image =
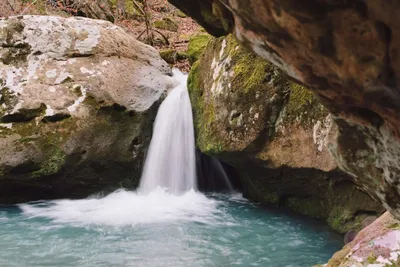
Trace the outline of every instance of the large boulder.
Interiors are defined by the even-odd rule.
[[[178,0],[169,1],[193,17],[211,33],[217,35],[233,32],[241,42],[248,44],[255,52],[279,67],[294,79],[306,85],[315,92],[319,100],[333,115],[333,119],[337,121],[338,130],[336,135],[332,135],[330,148],[340,168],[353,176],[354,180],[382,202],[396,217],[400,219],[400,115],[400,59],[399,55],[400,43],[400,2],[392,0],[346,1],[303,1],[293,0],[281,1],[275,0],[265,1],[251,0],[247,1],[233,0],[196,0],[192,1]]]
[[[328,150],[327,143],[329,134],[335,131],[336,127],[331,115],[316,99],[311,91],[300,85],[289,81],[281,71],[237,42],[232,35],[210,41],[199,61],[195,63],[189,76],[189,90],[193,107],[197,146],[204,153],[216,157],[233,166],[238,170],[243,184],[245,196],[255,201],[287,207],[316,218],[324,219],[336,230],[343,233],[351,230],[358,231],[364,218],[371,214],[382,212],[381,205],[367,194],[356,187],[350,176],[339,170],[338,166]]]
[[[167,63],[162,60],[156,50],[135,40],[121,29],[109,22],[80,18],[67,18],[36,16],[20,16],[0,19],[0,203],[9,203],[46,198],[81,197],[106,189],[110,189],[122,186],[135,186],[139,180],[144,154],[150,140],[152,125],[161,98],[171,85],[170,70]]]
[[[325,267],[381,267],[400,266],[400,248],[399,244],[400,234],[400,221],[396,219],[388,212],[387,212],[370,225],[364,229],[355,237],[353,241],[346,245],[343,249],[336,253],[334,255]]]

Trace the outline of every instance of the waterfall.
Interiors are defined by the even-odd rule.
[[[234,188],[231,182],[230,181],[228,176],[224,168],[219,160],[215,158],[211,158],[211,162],[214,167],[218,172],[223,179],[223,181],[228,192],[235,192]]]
[[[151,142],[146,159],[139,188],[139,193],[149,193],[158,187],[164,188],[169,192],[175,194],[181,194],[192,189],[196,190],[195,144],[192,113],[190,100],[186,85],[187,81],[187,75],[182,74],[179,70],[173,70],[173,77],[177,80],[178,84],[168,95],[159,108],[156,118]]]

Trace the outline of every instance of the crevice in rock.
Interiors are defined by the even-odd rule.
[[[62,120],[67,119],[71,117],[71,115],[66,113],[57,113],[57,114],[50,116],[45,116],[42,120],[42,122],[47,123],[62,121]]]
[[[23,122],[27,122],[39,116],[44,112],[46,108],[46,104],[40,104],[42,105],[38,108],[34,109],[20,109],[18,112],[11,114],[4,115],[3,117],[0,117],[0,122],[4,123]]]
[[[333,35],[332,31],[330,31],[329,34],[322,36],[319,37],[318,42],[318,47],[321,54],[328,57],[332,57],[332,58],[336,57],[336,50]]]
[[[33,161],[29,160],[25,162],[24,162],[21,164],[12,168],[11,168],[9,172],[13,174],[24,174],[32,172],[38,170],[39,168]]]
[[[106,106],[100,107],[99,111],[101,112],[108,113],[111,111],[124,112],[128,109],[124,106],[120,105],[116,103],[114,103],[114,104],[110,106]]]
[[[363,121],[369,122],[371,125],[377,128],[379,128],[383,125],[384,121],[382,117],[378,114],[370,109],[358,107],[352,107],[347,110],[350,114],[354,115],[358,118],[359,118]]]
[[[378,31],[381,35],[381,39],[385,41],[386,45],[386,65],[385,63],[386,68],[383,73],[380,74],[379,79],[387,86],[391,88],[396,88],[397,84],[396,75],[392,67],[391,62],[391,56],[390,51],[392,40],[392,30],[389,26],[382,22],[378,22],[376,23]]]
[[[215,166],[215,161],[219,161],[215,158],[213,158],[203,153],[196,149],[197,180],[199,189],[202,191],[211,192],[209,191],[215,192],[224,191],[228,190],[227,185],[225,179],[228,179],[232,186],[234,190],[242,192],[243,186],[240,180],[237,170],[233,167],[223,162],[219,162],[222,170]],[[222,176],[227,175],[224,177]]]

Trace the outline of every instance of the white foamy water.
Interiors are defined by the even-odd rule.
[[[105,197],[79,200],[58,200],[46,202],[46,204],[40,203],[32,204],[22,204],[20,207],[25,215],[33,218],[38,217],[45,217],[61,223],[71,223],[81,225],[86,225],[95,224],[99,225],[120,226],[157,223],[167,223],[177,221],[189,221],[212,222],[213,215],[216,211],[217,201],[208,198],[202,194],[191,190],[182,195],[178,196],[172,194],[161,188],[157,188],[147,195],[140,194],[133,192],[122,190],[117,191]]]
[[[169,94],[159,108],[154,126],[153,135],[146,160],[138,192],[132,192],[120,190],[102,198],[92,198],[80,200],[59,200],[42,203],[19,205],[25,215],[32,217],[43,217],[52,219],[57,222],[81,224],[85,225],[92,224],[118,226],[157,223],[164,223],[176,221],[199,221],[205,223],[211,220],[216,209],[216,201],[208,198],[196,191],[195,156],[194,134],[191,105],[186,85],[187,76],[174,69],[174,77],[177,85]]]
[[[149,193],[159,186],[165,188],[170,192],[174,194],[181,194],[192,189],[196,190],[195,144],[191,104],[186,84],[187,82],[187,76],[174,69],[174,77],[179,81],[178,86],[171,91],[160,107],[157,114],[152,139],[147,156],[139,188],[139,192],[144,193]]]

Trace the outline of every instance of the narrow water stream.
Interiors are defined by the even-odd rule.
[[[318,263],[324,263],[343,245],[341,236],[334,234],[326,227],[314,221],[276,211],[266,210],[249,202],[238,195],[205,195],[192,191],[180,196],[174,196],[161,189],[157,189],[147,196],[125,191],[116,192],[104,198],[79,200],[64,200],[26,204],[18,206],[0,208],[0,266],[18,267],[23,266],[105,266],[143,266],[156,267],[173,266],[177,267],[198,266],[233,266],[308,267]]]

